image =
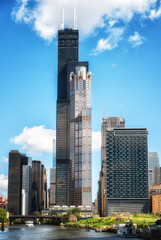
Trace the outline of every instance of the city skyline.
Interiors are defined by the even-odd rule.
[[[108,7],[114,15],[110,14],[106,9],[102,11],[103,5],[101,1],[98,10],[95,5],[90,7],[95,10],[95,19],[91,12],[89,27],[85,25],[80,15],[82,14],[82,5],[77,3],[77,15],[78,29],[80,29],[80,61],[85,59],[90,62],[89,67],[93,77],[93,135],[93,139],[99,140],[93,143],[93,196],[95,196],[101,163],[100,143],[101,135],[101,124],[104,113],[104,109],[106,109],[105,117],[121,115],[121,104],[123,104],[123,116],[126,120],[126,127],[147,127],[149,131],[149,151],[158,153],[159,157],[161,156],[160,142],[161,128],[157,123],[161,116],[159,109],[161,101],[160,92],[161,83],[160,82],[161,75],[159,67],[161,52],[160,42],[161,38],[160,28],[161,24],[159,5],[152,6],[152,1],[141,0],[137,7],[130,0],[126,10],[130,10],[126,16],[124,2],[121,6],[119,1],[115,1],[119,11],[117,16],[115,9],[112,3]],[[0,101],[1,111],[1,135],[0,140],[1,144],[0,159],[0,181],[7,179],[8,173],[8,165],[7,160],[10,149],[16,149],[29,155],[35,159],[40,159],[48,169],[52,167],[52,144],[49,140],[55,137],[56,122],[57,56],[57,33],[58,26],[52,25],[54,31],[52,36],[45,25],[38,30],[38,25],[32,25],[36,20],[27,24],[26,13],[29,6],[24,6],[25,11],[19,12],[21,5],[14,8],[16,1],[1,1],[0,6],[0,13],[2,37],[0,41],[1,56],[0,57],[1,69],[0,73],[1,87]],[[65,27],[72,26],[72,20],[69,15],[65,4]],[[86,4],[82,1],[85,6],[87,11],[90,1]],[[42,13],[47,14],[48,8],[44,8]],[[73,7],[72,1],[67,1],[69,6]],[[2,185],[0,192],[4,191],[6,187]],[[42,138],[42,135],[46,142],[38,140]],[[52,9],[58,7],[53,4]],[[47,35],[43,35],[46,30]],[[44,2],[40,0],[40,4]],[[42,5],[39,6],[41,10]]]

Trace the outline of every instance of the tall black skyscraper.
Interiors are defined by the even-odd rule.
[[[70,73],[74,71],[76,66],[84,66],[88,69],[88,62],[78,62],[78,45],[79,39],[78,34],[78,30],[68,29],[58,30],[58,88],[57,111],[57,115],[56,138],[56,205],[69,205],[69,172],[70,150]]]

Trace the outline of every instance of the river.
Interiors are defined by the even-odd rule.
[[[83,229],[71,228],[67,227],[63,228],[58,227],[60,226],[46,225],[36,225],[32,227],[28,227],[24,225],[17,225],[19,226],[14,226],[6,227],[4,232],[0,232],[0,240],[44,240],[65,239],[70,239],[74,240],[75,239],[79,239],[86,240],[86,239],[90,240],[94,239],[95,240],[100,240],[100,238],[105,238],[101,240],[103,240],[107,239],[108,240],[116,240],[125,239],[127,240],[127,238],[120,238],[115,235],[117,234],[109,233],[102,233],[96,232],[93,230],[87,231]],[[137,239],[136,237],[135,240]]]

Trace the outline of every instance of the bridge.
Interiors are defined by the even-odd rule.
[[[10,215],[9,217],[10,225],[12,225],[13,221],[17,219],[34,220],[36,224],[37,222],[38,221],[36,220],[41,219],[42,222],[43,220],[44,219],[52,219],[56,220],[59,224],[61,223],[63,219],[68,219],[68,217],[66,216],[56,216],[40,215]]]

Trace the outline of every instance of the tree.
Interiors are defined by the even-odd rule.
[[[0,218],[1,226],[1,230],[4,231],[4,222],[7,222],[8,221],[7,217],[7,213],[5,209],[1,209],[0,207]]]

